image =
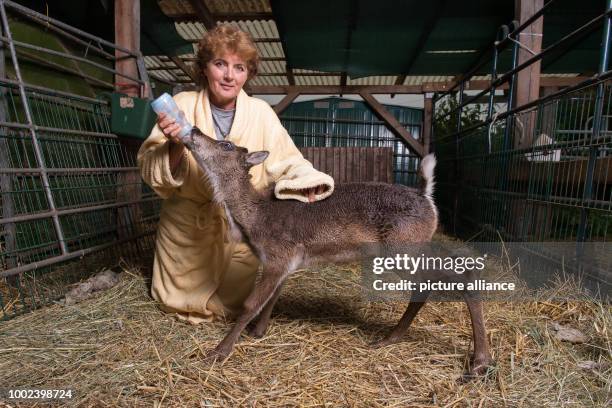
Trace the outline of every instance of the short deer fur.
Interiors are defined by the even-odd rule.
[[[435,161],[434,155],[427,155],[422,161],[420,174],[422,179],[421,190],[413,189],[404,186],[379,183],[357,183],[337,184],[333,194],[324,200],[308,204],[293,200],[277,200],[272,195],[256,191],[251,185],[248,172],[250,168],[263,162],[269,154],[265,151],[251,152],[228,141],[213,140],[194,127],[190,135],[185,136],[182,141],[191,152],[207,177],[213,190],[214,201],[224,208],[233,238],[247,243],[263,264],[263,271],[245,302],[244,307],[233,328],[207,358],[212,359],[224,359],[230,354],[241,333],[252,320],[259,317],[249,334],[259,337],[265,333],[274,304],[279,296],[283,282],[296,269],[323,262],[344,262],[359,259],[363,243],[402,243],[430,241],[437,227],[438,219],[437,210],[432,198]],[[470,375],[482,374],[492,362],[487,343],[481,301],[466,293],[465,298],[470,314],[473,330],[474,354]],[[412,299],[400,321],[387,337],[375,343],[374,346],[385,346],[399,341],[426,300],[429,293],[417,293]]]

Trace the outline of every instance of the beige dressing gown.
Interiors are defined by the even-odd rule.
[[[164,199],[157,233],[151,293],[165,311],[176,313],[179,318],[194,324],[212,320],[216,316],[231,316],[238,312],[252,287],[259,262],[245,243],[232,242],[223,211],[211,201],[211,192],[208,182],[192,156],[186,149],[181,163],[173,176],[169,168],[168,142],[157,124],[138,152],[138,164],[144,181]],[[227,139],[252,151],[266,150],[271,153],[264,163],[251,169],[251,181],[256,189],[261,189],[276,181],[275,194],[278,199],[295,199],[308,202],[297,190],[326,184],[328,190],[316,196],[317,201],[332,194],[334,183],[331,177],[314,169],[295,146],[273,110],[265,101],[249,96],[241,90],[237,100],[234,121]],[[207,135],[215,137],[208,95],[206,90],[198,92],[183,92],[174,96],[175,101],[191,123],[198,127]]]

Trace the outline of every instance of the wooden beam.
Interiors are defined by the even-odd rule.
[[[175,66],[165,66],[163,67],[147,67],[147,71],[162,71],[166,70],[168,71],[177,70],[177,67]]]
[[[411,135],[392,114],[387,111],[384,106],[377,101],[371,94],[366,91],[363,91],[359,93],[364,100],[374,111],[389,127],[392,132],[403,140],[414,150],[416,154],[423,158],[424,155],[424,150],[422,145],[417,141]]]
[[[514,106],[521,106],[539,98],[539,94],[541,69],[541,61],[537,61],[524,69],[518,72],[516,76],[516,96]],[[519,48],[517,65],[519,65],[541,52],[542,47],[543,15],[521,32],[518,39],[521,45]],[[544,6],[544,0],[515,0],[515,17],[521,24],[527,20]],[[533,111],[533,118],[520,118],[525,122],[522,132],[522,137],[516,137],[514,143],[516,148],[528,147],[532,145],[533,135],[536,119]]]
[[[203,23],[207,30],[213,29],[217,25],[214,18],[208,9],[203,0],[188,0],[194,10],[199,20],[199,21]]]
[[[286,74],[289,86],[295,86],[295,78],[292,69],[287,66],[286,70]]]
[[[423,127],[422,126],[423,144],[423,155],[427,155],[430,151],[431,136],[433,113],[433,105],[432,94],[425,95],[424,102]]]
[[[185,64],[178,56],[170,56],[170,58],[177,66],[178,67],[190,77],[193,82],[199,82],[199,78],[195,73],[193,69]]]
[[[116,0],[114,12],[115,26],[115,43],[138,54],[140,47],[140,1],[126,0]],[[139,97],[141,90],[139,84],[131,80],[120,75],[115,74],[115,87],[120,91],[130,96]],[[115,61],[115,70],[123,74],[136,78],[139,77],[135,58],[122,59]],[[125,53],[115,50],[115,57],[122,57]]]
[[[177,80],[176,77],[172,77],[174,78],[173,81],[170,81],[166,79],[162,78],[159,77],[157,73],[155,73],[150,75],[150,77],[156,81],[158,81],[164,83],[168,85],[173,86],[177,84]]]
[[[403,74],[405,75],[398,75],[395,82],[395,85],[403,85],[407,77],[407,75]]]
[[[277,115],[280,115],[296,98],[300,94],[297,92],[290,92],[277,104],[273,108]]]
[[[340,82],[340,86],[342,87],[346,87],[347,85],[347,73],[345,72],[344,71],[341,75]]]

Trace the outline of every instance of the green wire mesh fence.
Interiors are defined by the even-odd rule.
[[[79,36],[97,44],[111,50],[107,55],[114,55],[114,45],[42,16],[7,1],[0,1],[4,45],[0,81],[0,319],[6,319],[57,300],[69,289],[69,285],[104,267],[112,267],[122,259],[141,259],[143,254],[152,254],[153,240],[161,202],[150,189],[141,182],[135,160],[140,141],[117,137],[110,129],[110,105],[106,100],[32,84],[38,76],[30,72],[28,81],[21,78],[20,56],[10,35],[12,27],[23,23],[24,17],[39,23],[53,24],[55,33],[66,34],[70,41]],[[43,76],[52,75],[58,67],[38,66]],[[100,76],[113,71],[112,56],[109,61]],[[84,78],[92,82],[96,73],[89,68]],[[59,56],[69,63],[73,62],[69,54]],[[102,92],[105,88],[91,87],[93,93]],[[49,52],[43,47],[36,47],[38,52]],[[73,81],[85,80],[76,76]]]
[[[443,95],[436,99],[433,141],[438,158],[436,200],[439,206],[442,223],[459,237],[477,241],[494,241],[542,243],[559,242],[575,243],[577,259],[584,256],[585,242],[612,242],[612,119],[612,72],[607,69],[610,44],[610,1],[607,8],[604,20],[602,59],[598,74],[585,82],[550,94],[517,108],[512,107],[516,75],[503,74],[509,78],[506,104],[493,103],[496,98],[494,81],[489,89],[488,106],[480,97],[472,97],[464,104],[462,91]],[[607,294],[612,286],[612,259],[604,253],[601,259],[597,259],[597,268],[586,273],[592,288],[601,288]],[[538,254],[559,265],[566,261],[553,253],[547,253],[542,244]],[[590,29],[593,22],[583,25],[584,30]]]

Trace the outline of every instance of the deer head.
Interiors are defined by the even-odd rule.
[[[194,157],[207,176],[214,191],[215,201],[222,201],[228,192],[237,192],[244,187],[244,181],[248,181],[250,168],[263,162],[270,153],[266,151],[261,151],[249,153],[247,149],[236,145],[230,141],[224,140],[219,141],[209,137],[200,131],[197,127],[193,127],[192,132],[182,138],[182,142],[192,153]]]

